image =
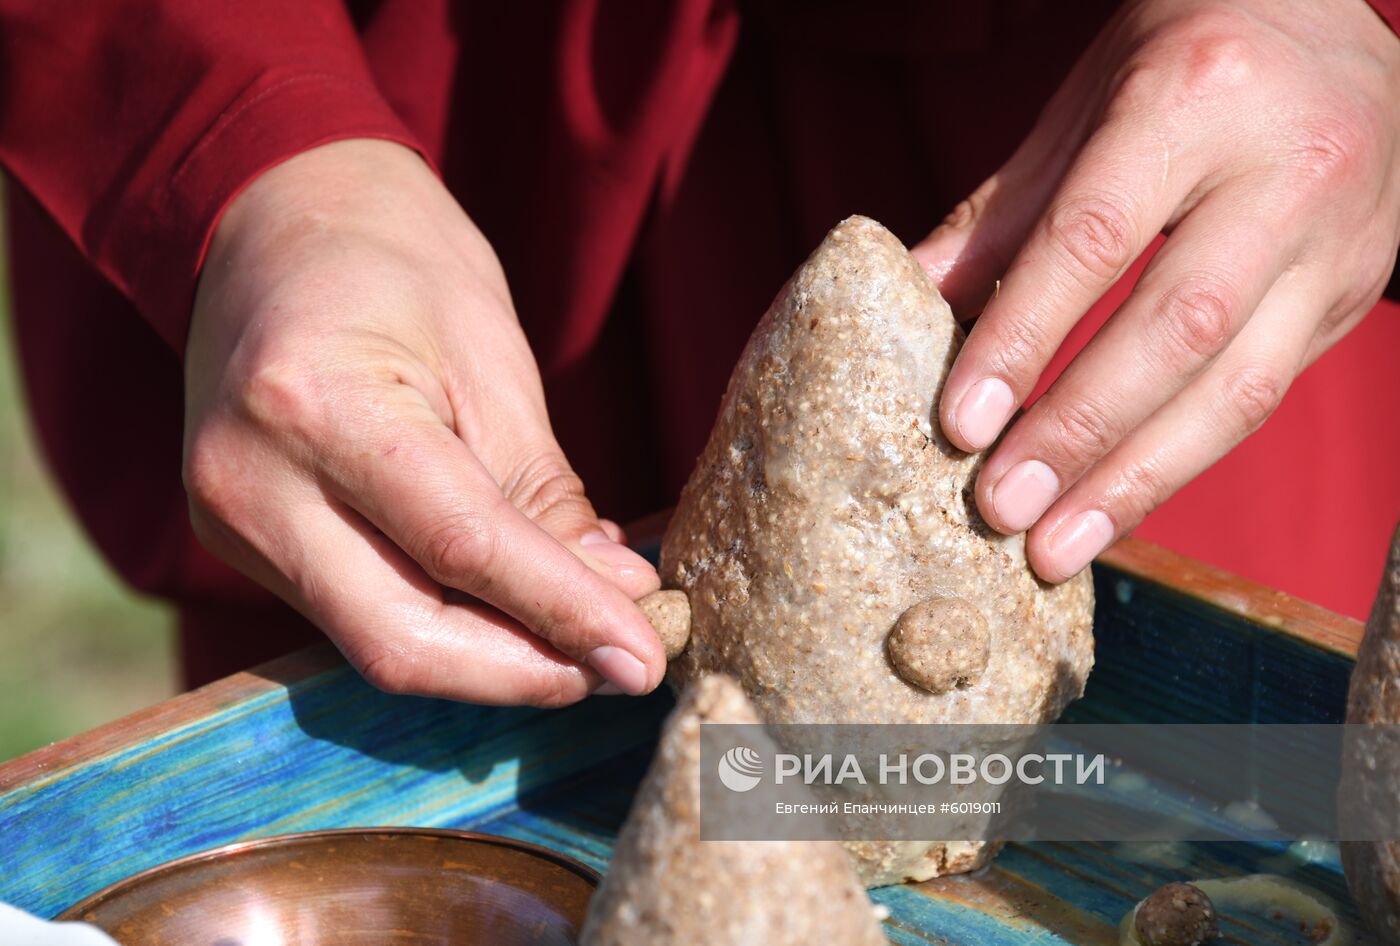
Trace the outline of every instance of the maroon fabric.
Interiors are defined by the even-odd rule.
[[[1368,0],[1371,6],[1396,33],[1400,35],[1400,0]]]
[[[211,0],[100,0],[75,17],[50,0],[0,0],[0,158],[15,184],[8,216],[16,329],[38,435],[65,491],[104,554],[134,586],[182,604],[188,678],[198,683],[310,639],[301,619],[203,552],[190,534],[179,477],[182,351],[197,264],[221,207],[262,168],[323,141],[370,134],[401,141],[425,153],[500,253],[525,328],[540,359],[557,432],[603,514],[623,520],[671,503],[706,435],[734,357],[775,290],[833,222],[857,211],[885,220],[907,242],[917,239],[1008,154],[1113,5],[1105,0],[1068,5],[1030,0],[960,4],[746,3],[741,11],[724,0],[519,4],[394,0],[215,3]],[[1400,512],[1400,448],[1392,434],[1400,383],[1381,355],[1400,346],[1400,318],[1387,311],[1311,369],[1265,431],[1151,518],[1143,532],[1219,565],[1358,615],[1375,584],[1387,531]]]
[[[322,141],[353,134],[405,139],[403,127],[378,94],[350,21],[338,0],[241,0],[233,5],[215,0],[102,0],[81,10],[45,0],[0,0],[0,166],[38,198],[50,216],[105,277],[130,298],[172,349],[182,349],[197,268],[214,218],[233,193],[269,164]]]

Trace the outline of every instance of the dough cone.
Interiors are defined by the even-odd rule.
[[[1093,590],[1087,571],[1058,587],[1041,584],[1026,564],[1023,536],[1004,537],[990,530],[976,514],[972,493],[979,456],[961,453],[942,437],[934,418],[939,391],[964,336],[933,284],[897,239],[873,220],[854,216],[837,226],[785,286],[755,330],[729,383],[715,427],[682,496],[661,546],[662,587],[685,591],[690,604],[690,639],[669,672],[678,689],[710,672],[734,675],[765,721],[776,723],[1039,723],[1052,720],[1081,692],[1092,663]],[[992,854],[987,844],[974,842],[852,844],[861,878],[871,886],[974,869]],[[890,632],[912,611],[891,645]]]
[[[689,688],[665,725],[655,757],[620,834],[606,878],[595,895],[580,940],[582,946],[807,946],[821,942],[854,946],[885,946],[886,939],[839,843],[828,841],[700,841],[700,723],[756,723],[759,719],[733,679],[711,675]],[[752,747],[769,757],[775,750],[771,743]]]

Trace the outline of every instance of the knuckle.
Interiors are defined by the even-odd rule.
[[[1307,179],[1322,183],[1327,183],[1367,173],[1371,165],[1372,140],[1365,128],[1366,122],[1357,114],[1333,114],[1302,121],[1295,129],[1295,136],[1284,157],[1286,163]]]
[[[1051,239],[1071,261],[1073,274],[1082,279],[1086,275],[1096,282],[1112,279],[1131,262],[1132,230],[1128,215],[1117,200],[1101,197],[1082,197],[1067,201],[1053,209],[1048,219],[1048,226]]]
[[[238,393],[241,412],[255,425],[266,430],[305,434],[318,428],[324,415],[321,385],[314,372],[305,368],[297,360],[276,360],[252,369]]]
[[[556,709],[571,705],[581,699],[584,694],[581,687],[570,685],[568,679],[558,674],[547,674],[531,685],[524,695],[524,702],[533,707],[544,709]]]
[[[417,660],[411,654],[398,649],[373,644],[357,656],[357,668],[360,674],[369,684],[386,693],[399,695],[414,694],[421,676]]]
[[[1042,359],[1048,359],[1048,340],[1036,320],[1023,314],[1000,320],[992,326],[988,356],[992,373],[1008,378],[1018,378],[1027,373],[1037,373],[1035,367]]]
[[[437,582],[479,595],[489,583],[489,575],[497,556],[497,536],[488,516],[473,512],[462,512],[434,522],[409,541],[414,557]]]
[[[1161,467],[1159,458],[1150,456],[1133,461],[1121,470],[1114,493],[1115,505],[1121,510],[1117,517],[1120,528],[1130,529],[1170,497],[1173,491],[1169,478]]]
[[[1200,358],[1209,358],[1218,353],[1231,338],[1239,304],[1237,294],[1222,281],[1211,279],[1198,279],[1178,285],[1167,291],[1160,300],[1155,324],[1160,327],[1168,344],[1175,349]]]
[[[1051,413],[1049,428],[1054,445],[1051,449],[1059,452],[1062,468],[1080,468],[1086,465],[1086,459],[1098,457],[1107,453],[1118,439],[1116,431],[1107,411],[1087,399],[1056,406]]]
[[[1254,44],[1244,37],[1238,15],[1225,11],[1213,10],[1201,12],[1186,19],[1179,28],[1180,53],[1176,60],[1183,90],[1194,99],[1208,99],[1246,87],[1255,80],[1258,69],[1258,57]]]
[[[976,208],[970,197],[959,202],[945,217],[942,222],[942,226],[958,229],[966,229],[974,223],[978,216]]]
[[[959,229],[965,229],[970,227],[983,217],[989,197],[986,186],[980,187],[966,198],[958,203],[942,222],[943,226]]]
[[[583,483],[561,454],[550,452],[532,458],[520,465],[512,475],[506,478],[504,491],[510,502],[532,519],[537,519],[562,511],[571,511],[588,506]]]
[[[220,436],[208,430],[202,430],[193,436],[186,450],[181,472],[183,484],[191,503],[208,517],[226,522],[232,517],[241,488],[235,480],[234,470],[228,461],[229,451],[225,449]]]
[[[1281,401],[1286,385],[1274,370],[1256,366],[1249,366],[1233,373],[1226,380],[1224,390],[1229,408],[1238,419],[1240,429],[1245,433],[1251,432],[1263,424]]]

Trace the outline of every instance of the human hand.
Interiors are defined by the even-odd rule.
[[[321,146],[267,171],[231,203],[216,230],[198,288],[187,350],[187,404],[184,471],[196,533],[215,554],[277,593],[318,625],[368,680],[382,689],[482,703],[560,705],[579,700],[605,679],[628,694],[650,691],[666,671],[661,643],[633,602],[660,585],[652,566],[622,545],[620,529],[597,518],[551,433],[537,367],[517,322],[502,271],[488,243],[417,155],[388,141],[351,140]]]
[[[1071,329],[1162,230],[1170,234],[1123,307],[990,453],[977,481],[977,506],[990,525],[1006,534],[1028,530],[1027,555],[1035,570],[1049,582],[1066,579],[1266,420],[1295,376],[1362,319],[1385,288],[1400,237],[1400,41],[1363,0],[1140,0],[1126,4],[1085,52],[1016,154],[913,251],[960,313],[986,305],[949,376],[940,405],[941,427],[958,448],[977,451],[993,444]]]

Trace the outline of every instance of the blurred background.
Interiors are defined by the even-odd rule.
[[[165,605],[138,597],[122,586],[92,549],[42,467],[26,417],[9,316],[7,280],[0,269],[0,762],[159,701],[174,693],[173,614]]]

